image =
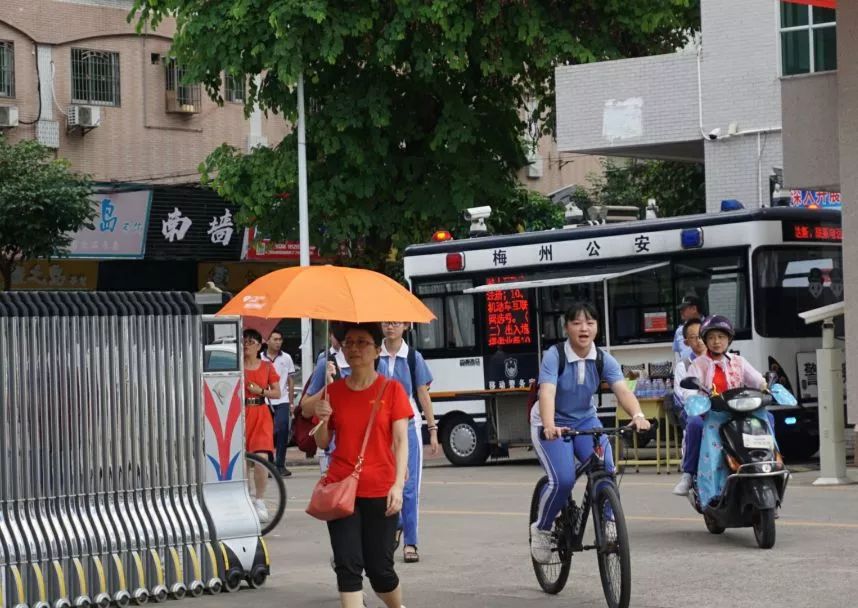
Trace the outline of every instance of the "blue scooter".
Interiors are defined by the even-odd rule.
[[[775,527],[776,509],[781,506],[789,477],[776,443],[765,407],[773,401],[780,405],[797,406],[796,398],[782,385],[774,384],[765,392],[748,387],[735,388],[716,396],[701,386],[696,378],[688,377],[681,382],[680,387],[705,393],[689,397],[685,405],[688,416],[707,414],[703,443],[710,446],[719,441],[723,451],[706,459],[702,449],[698,473],[687,496],[695,510],[703,515],[707,529],[713,534],[722,534],[726,528],[753,527],[758,547],[766,549],[773,547],[776,539]]]

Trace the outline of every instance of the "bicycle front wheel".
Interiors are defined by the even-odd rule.
[[[547,563],[539,562],[531,556],[531,560],[538,583],[545,593],[556,594],[563,589],[567,581],[571,565],[571,552],[567,550],[568,545],[562,526],[558,526],[559,518],[552,531],[552,559]],[[543,476],[537,483],[532,498],[529,523],[537,522],[541,494],[548,481],[547,476]]]
[[[250,474],[250,481],[254,496],[264,502],[268,515],[268,520],[260,523],[261,535],[264,536],[271,532],[280,522],[284,514],[287,501],[287,493],[285,483],[273,464],[267,459],[255,453],[246,453],[247,464],[252,467],[261,467],[267,470],[268,479],[263,497],[259,496],[254,485],[253,470]]]
[[[631,578],[628,532],[618,492],[614,485],[603,484],[597,491],[593,503],[594,523],[597,527],[598,562],[601,580],[607,603],[610,608],[627,608],[630,602]]]

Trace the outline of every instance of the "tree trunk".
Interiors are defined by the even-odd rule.
[[[0,259],[0,276],[2,276],[3,284],[0,288],[0,291],[12,290],[12,273],[15,265],[14,261],[5,259]]]

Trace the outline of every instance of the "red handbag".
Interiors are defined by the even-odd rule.
[[[362,468],[364,454],[376,415],[380,405],[380,400],[390,379],[385,379],[374,402],[373,407],[365,433],[362,446],[353,471],[341,481],[335,482],[329,481],[326,476],[319,480],[313,490],[310,501],[306,509],[306,513],[322,521],[330,521],[347,517],[354,513],[356,494],[359,478]]]

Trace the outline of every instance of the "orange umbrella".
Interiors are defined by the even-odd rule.
[[[256,280],[241,291],[216,314],[221,315],[235,315],[270,318],[307,318],[353,322],[407,321],[416,322],[430,322],[436,317],[424,304],[400,284],[386,276],[370,270],[325,265],[286,268],[272,272]]]

